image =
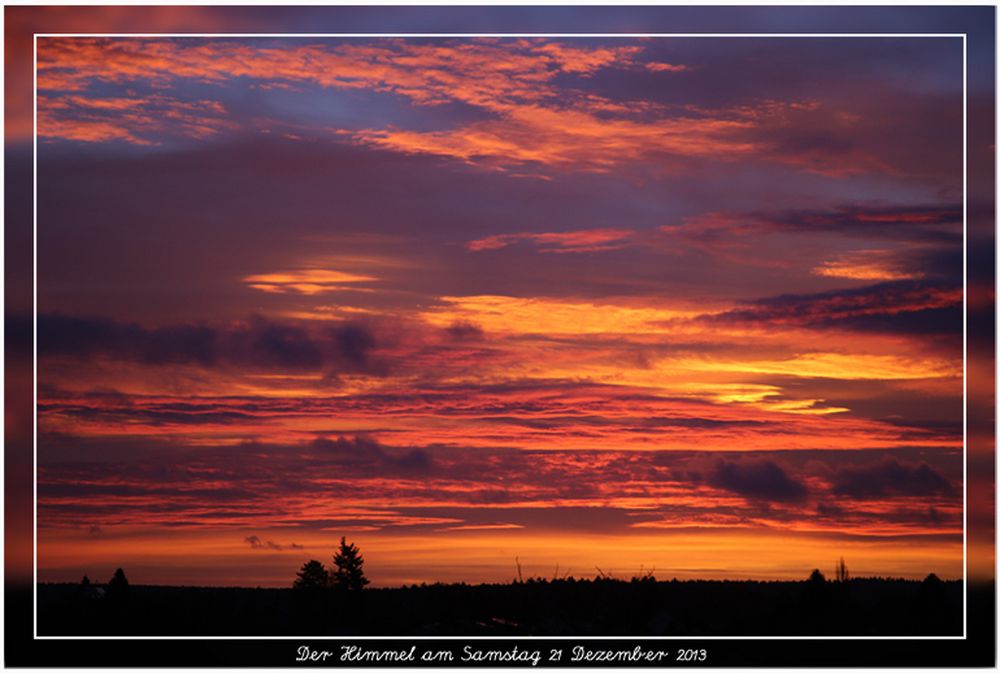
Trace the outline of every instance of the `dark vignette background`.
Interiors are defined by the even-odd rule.
[[[6,666],[291,666],[301,643],[323,649],[323,641],[33,641],[31,595],[32,527],[32,157],[30,141],[18,140],[31,119],[32,34],[36,32],[850,32],[968,33],[969,81],[991,89],[995,80],[994,7],[654,7],[613,9],[598,7],[519,8],[473,7],[336,7],[5,7],[6,128],[9,141],[5,143],[6,345],[5,528]],[[968,641],[669,641],[663,648],[704,647],[710,651],[708,666],[995,666],[995,576],[969,585]],[[969,110],[969,284],[995,287],[994,92],[992,103]],[[995,455],[993,446],[995,401],[990,395],[969,398],[969,535],[995,546]],[[995,303],[992,288],[988,297],[969,302],[969,390],[994,390]],[[517,645],[545,651],[550,645],[570,648],[576,642],[532,640]],[[628,648],[635,642],[589,640],[588,647]],[[435,641],[434,648],[450,647],[458,654],[467,640]],[[410,642],[377,641],[383,648],[410,646]],[[514,641],[491,641],[491,648],[513,648]],[[327,648],[347,642],[324,642]]]

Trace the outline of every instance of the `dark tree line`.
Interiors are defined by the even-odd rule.
[[[953,635],[962,633],[963,594],[961,581],[943,581],[932,573],[921,581],[851,575],[842,559],[826,575],[818,569],[796,581],[658,580],[651,571],[629,580],[598,571],[600,576],[584,580],[558,574],[553,579],[525,577],[511,583],[474,585],[440,584],[360,590],[368,584],[359,548],[343,539],[327,566],[315,559],[303,564],[292,588],[186,587],[131,585],[120,568],[106,583],[39,584],[39,633],[78,635],[397,635],[687,635]]]

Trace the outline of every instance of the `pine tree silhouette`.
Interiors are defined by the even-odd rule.
[[[122,601],[128,598],[130,592],[129,583],[122,568],[118,568],[109,582],[107,586],[107,595],[109,600]]]
[[[130,618],[130,590],[129,583],[122,568],[118,568],[108,583],[106,589],[106,600],[109,613],[108,618],[112,626],[116,631],[125,632],[131,627]]]
[[[346,538],[341,537],[340,547],[333,560],[335,568],[332,574],[331,580],[334,587],[347,590],[357,591],[363,589],[365,585],[369,584],[369,580],[364,576],[363,567],[364,559],[356,545],[346,543]]]
[[[293,584],[293,588],[304,590],[315,590],[325,588],[329,585],[330,578],[328,572],[322,563],[316,560],[309,560],[296,574],[296,578]]]
[[[78,585],[75,596],[77,601],[86,600],[92,598],[96,593],[91,585],[91,581],[87,575],[84,575],[80,584]]]

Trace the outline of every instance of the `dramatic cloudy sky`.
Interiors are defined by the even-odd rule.
[[[844,556],[854,574],[962,576],[962,41],[955,38],[455,38],[45,38],[38,38],[38,531],[40,580],[103,577],[122,564],[139,583],[287,585],[304,560],[328,560],[341,534],[360,544],[373,582],[510,580],[518,557],[528,574],[593,576],[596,567],[624,578],[655,567],[658,577],[801,577]]]

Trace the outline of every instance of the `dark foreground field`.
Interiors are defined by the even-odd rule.
[[[962,584],[958,582],[853,579],[845,583],[814,582],[554,580],[497,585],[437,585],[349,592],[272,589],[132,586],[126,597],[111,601],[96,587],[85,589],[73,584],[43,584],[38,587],[39,635],[586,635],[962,635]]]

